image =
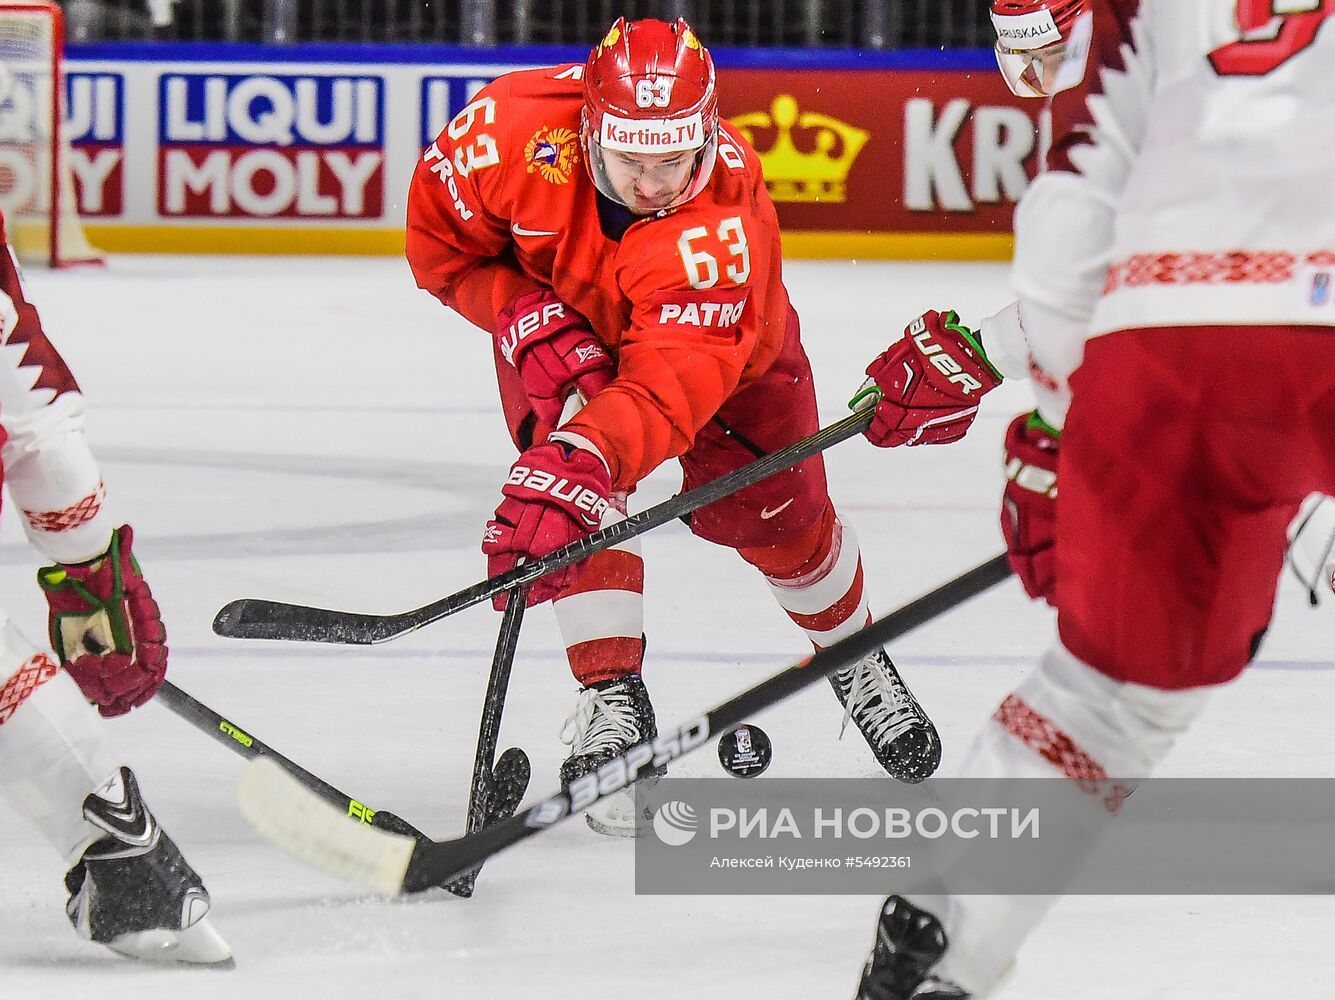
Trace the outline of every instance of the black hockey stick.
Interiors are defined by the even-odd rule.
[[[691,491],[676,496],[578,540],[543,557],[411,611],[385,615],[330,610],[256,599],[238,599],[221,608],[212,624],[215,633],[224,637],[360,644],[375,644],[395,639],[522,584],[528,584],[551,571],[572,564],[689,513],[799,463],[868,428],[875,408],[867,405],[828,427]]]
[[[531,772],[530,762],[525,752],[517,747],[507,748],[496,761],[500,724],[526,601],[528,586],[521,586],[510,592],[506,609],[502,618],[483,707],[468,806],[467,833],[471,834],[513,817],[528,788]],[[456,895],[467,898],[471,897],[481,865],[443,886]]]
[[[164,679],[154,698],[179,717],[244,758],[252,760],[262,756],[269,759],[346,818],[426,843],[432,842],[428,837],[394,814],[384,810],[375,810],[344,793],[265,744],[170,682]],[[463,895],[447,884],[440,887],[459,895]]]
[[[1012,574],[1006,556],[1002,553],[935,590],[764,681],[727,702],[673,730],[665,730],[656,741],[638,745],[520,815],[452,841],[420,841],[352,825],[276,767],[261,760],[250,765],[237,790],[242,811],[259,832],[313,866],[389,894],[412,892],[457,876],[507,848],[620,791],[657,767],[705,745],[715,736],[1001,582]]]

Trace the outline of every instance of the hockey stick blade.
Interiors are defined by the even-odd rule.
[[[283,770],[310,793],[322,799],[347,823],[367,824],[411,837],[415,841],[430,842],[426,835],[399,817],[385,810],[375,810],[331,785],[266,744],[249,732],[202,703],[169,681],[164,680],[154,699],[187,723],[209,736],[234,753],[248,760],[264,757]],[[517,799],[511,812],[519,805]],[[441,886],[450,891],[450,886]]]
[[[417,842],[346,822],[339,813],[278,768],[260,759],[249,765],[266,773],[241,783],[242,811],[262,834],[309,865],[386,894],[412,892],[457,878],[497,853],[550,827],[634,783],[641,776],[708,743],[712,738],[1007,579],[1012,571],[1003,553],[791,667],[781,671],[721,705],[673,730],[664,730],[657,740],[636,747],[519,815],[454,840]]]
[[[392,640],[599,552],[685,515],[810,458],[840,442],[863,432],[870,424],[875,407],[867,406],[803,439],[710,482],[630,516],[536,560],[411,611],[385,615],[323,609],[257,599],[237,599],[224,606],[214,618],[213,631],[223,637],[368,645]]]
[[[528,789],[531,777],[531,763],[526,753],[520,748],[510,747],[501,754],[492,772],[492,797],[488,805],[485,825],[493,825],[514,816]]]
[[[487,786],[487,799],[480,829],[508,820],[515,814],[528,788],[531,776],[531,764],[525,752],[518,747],[511,747],[502,753],[488,777]],[[474,868],[459,878],[441,887],[457,896],[471,898],[480,869]]]
[[[385,627],[382,616],[317,608],[258,599],[239,599],[229,603],[218,612],[213,623],[214,634],[233,638],[287,640],[349,644],[374,644],[393,637],[397,634]]]
[[[402,891],[408,865],[419,843],[415,838],[352,822],[268,757],[259,755],[247,765],[237,789],[238,802],[242,813],[260,835],[316,868],[390,895]]]

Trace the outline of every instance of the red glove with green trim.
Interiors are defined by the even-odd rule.
[[[1018,415],[1009,425],[1005,440],[1006,485],[1004,489],[1001,512],[1001,526],[1007,547],[1008,560],[1031,598],[1043,597],[1050,605],[1054,603],[1056,575],[1055,570],[1055,523],[1057,488],[1057,467],[1060,431],[1045,422],[1036,410]]]
[[[881,394],[874,417],[865,435],[877,447],[949,443],[962,438],[976,416],[979,399],[1003,380],[1001,375],[988,361],[976,333],[961,324],[955,311],[927,311],[907,326],[903,337],[870,364],[865,372],[871,377],[850,405],[854,406],[877,388]]]
[[[98,705],[101,715],[108,718],[124,714],[152,698],[165,677],[168,655],[165,630],[158,607],[132,553],[133,531],[127,524],[114,531],[107,553],[84,564],[47,566],[38,571],[38,580],[50,607],[49,630],[52,647],[85,696]]]

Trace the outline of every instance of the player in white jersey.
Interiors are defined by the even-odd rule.
[[[1212,687],[1237,677],[1254,655],[1268,624],[1290,524],[1307,494],[1335,491],[1335,118],[1335,0],[1036,0],[993,0],[1002,68],[1013,87],[1052,94],[1043,170],[1017,209],[1014,278],[1019,304],[975,335],[949,314],[926,313],[868,370],[885,394],[870,436],[884,445],[952,440],[965,433],[980,396],[1017,368],[1036,374],[1052,462],[1018,473],[1053,498],[1061,478],[1046,592],[1057,608],[1059,642],[1002,704],[970,749],[961,775],[982,778],[1061,777],[1087,816],[1090,844],[1111,816],[1105,792],[1146,778],[1200,711]],[[860,981],[858,1000],[979,998],[991,991],[1029,933],[1056,900],[1054,896],[891,896],[881,911],[876,942]]]
[[[0,795],[35,824],[68,865],[66,913],[78,934],[126,956],[160,962],[215,965],[231,963],[231,952],[206,917],[211,901],[200,879],[146,807],[132,771],[119,762],[91,700],[105,717],[121,715],[151,698],[164,678],[167,660],[165,632],[157,606],[132,554],[133,532],[128,526],[114,528],[105,504],[105,488],[83,432],[85,404],[73,376],[43,332],[36,310],[27,300],[0,215],[0,477],[20,511],[29,541],[54,564],[39,571],[38,580],[50,606],[50,646],[30,640],[0,608]]]

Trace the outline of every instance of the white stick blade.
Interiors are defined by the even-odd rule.
[[[389,895],[399,894],[416,841],[410,837],[392,833],[354,821],[314,793],[267,756],[258,756],[249,763],[238,785],[238,804],[243,815],[259,834],[309,866]]]

